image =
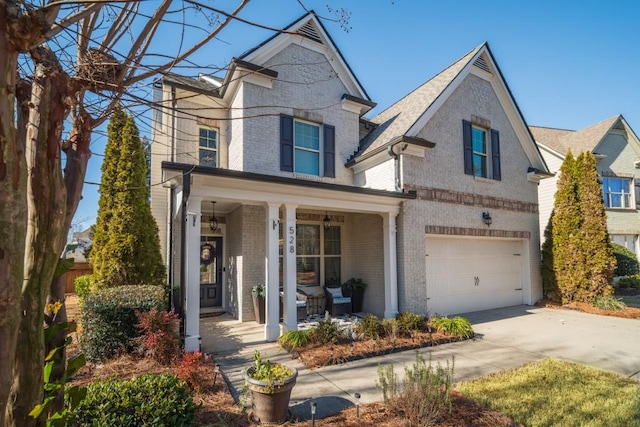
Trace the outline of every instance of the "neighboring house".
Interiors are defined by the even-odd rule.
[[[640,144],[638,138],[622,115],[617,115],[578,131],[531,126],[530,129],[551,172],[557,174],[551,179],[545,180],[539,185],[540,215],[540,232],[544,239],[544,232],[552,212],[560,168],[569,149],[576,158],[581,152],[592,152],[597,162],[596,166],[601,179],[604,203],[606,211],[608,232],[612,241],[620,244],[640,256],[640,216],[638,211],[640,206]]]
[[[87,263],[88,261],[85,255],[91,246],[92,245],[91,228],[87,228],[86,230],[79,232],[73,232],[72,237],[72,241],[66,245],[64,253],[64,258],[73,258],[76,263]]]
[[[157,82],[155,98],[165,106],[155,117],[150,181],[165,184],[151,186],[152,210],[158,222],[171,285],[182,290],[187,350],[198,349],[200,306],[219,306],[243,321],[254,320],[250,288],[259,283],[267,284],[267,316],[264,339],[275,340],[280,334],[278,295],[283,289],[283,328],[296,329],[296,288],[301,285],[319,286],[358,277],[367,283],[363,310],[388,318],[404,310],[425,314],[452,314],[535,302],[543,296],[539,272],[538,181],[549,173],[487,44],[482,44],[371,120],[362,117],[375,106],[316,16],[311,12],[287,27],[287,32],[278,34],[233,60],[224,78],[202,76],[198,79],[170,74]]]

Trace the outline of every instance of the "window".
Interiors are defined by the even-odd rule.
[[[295,119],[290,116],[280,115],[280,171],[335,178],[335,127],[325,124],[321,125]]]
[[[200,128],[199,131],[199,166],[217,167],[218,139],[218,132],[212,129]]]
[[[320,175],[320,126],[295,120],[294,123],[294,172],[311,175]]]
[[[604,177],[602,181],[603,183],[603,194],[604,204],[606,208],[631,208],[631,202],[632,202],[630,190],[630,179],[622,178],[618,178]]]
[[[473,168],[474,176],[487,177],[487,155],[486,130],[473,126],[472,129],[472,138],[473,160]]]
[[[297,224],[296,229],[296,284],[317,285],[330,283],[341,283],[341,247],[340,226],[332,226],[326,231],[322,225],[316,224]],[[280,239],[280,285],[282,285],[283,270],[282,253],[282,239]],[[279,231],[282,233],[282,226]]]
[[[464,173],[473,176],[497,180],[501,180],[500,145],[500,138],[497,130],[474,125],[470,121],[463,120],[463,140],[464,162]]]

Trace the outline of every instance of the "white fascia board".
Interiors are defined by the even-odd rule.
[[[383,163],[392,158],[385,150],[374,155],[366,159],[354,164],[351,168],[354,174],[360,173],[379,165]]]
[[[343,99],[342,102],[342,109],[356,114],[361,115],[368,110],[366,109],[368,108],[361,104],[347,99]]]
[[[309,208],[325,210],[330,209],[344,211],[374,213],[390,213],[399,214],[402,198],[380,196],[356,193],[335,191],[328,189],[315,189],[304,186],[299,187],[283,184],[253,181],[221,177],[196,176],[190,194],[195,197],[210,198],[214,197],[217,201],[234,201],[247,204],[261,204],[268,203],[296,205],[300,208]]]
[[[541,151],[547,152],[548,154],[556,157],[561,160],[564,160],[565,156],[566,155],[564,155],[542,143],[537,142],[537,144]],[[543,156],[544,158],[544,153]]]

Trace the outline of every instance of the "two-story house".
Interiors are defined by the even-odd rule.
[[[611,240],[624,246],[636,254],[640,256],[640,214],[640,181],[638,169],[640,168],[640,141],[623,116],[617,115],[580,130],[570,130],[531,126],[530,129],[551,172],[557,175],[551,179],[545,180],[539,185],[540,215],[540,231],[543,236],[553,208],[560,168],[569,150],[576,157],[582,152],[591,152],[597,160],[596,166],[602,182],[603,199],[607,217],[607,225]]]
[[[242,321],[253,320],[250,289],[257,284],[267,284],[266,340],[276,340],[280,333],[279,302],[283,301],[283,328],[296,329],[296,289],[300,286],[320,286],[358,277],[368,283],[363,310],[388,318],[404,310],[420,313],[452,314],[535,302],[543,296],[539,274],[538,181],[547,175],[545,164],[487,44],[479,46],[371,120],[363,116],[375,106],[319,20],[310,12],[279,33],[233,60],[223,78],[168,75],[157,82],[157,101],[163,106],[155,117],[151,171],[152,191],[152,210],[157,220],[172,286],[183,304],[187,350],[198,349],[200,306],[220,306]]]

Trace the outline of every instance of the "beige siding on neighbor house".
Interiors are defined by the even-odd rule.
[[[398,228],[399,256],[399,309],[424,313],[426,308],[425,255],[424,251],[425,227],[430,226],[483,229],[488,228],[482,221],[482,212],[489,211],[493,219],[491,230],[501,230],[527,233],[530,256],[526,280],[531,279],[529,294],[524,296],[525,301],[536,302],[542,295],[539,267],[539,230],[537,210],[537,185],[527,180],[529,161],[490,83],[474,75],[468,75],[419,133],[419,137],[436,142],[436,147],[427,151],[426,158],[405,155],[403,159],[404,186],[408,189],[417,189],[419,194],[425,189],[443,189],[457,196],[486,196],[472,198],[478,205],[466,205],[421,199],[403,202]],[[500,145],[502,180],[478,179],[464,173],[462,135],[462,120],[470,120],[473,114],[490,121],[491,128],[500,131]]]
[[[541,146],[540,151],[551,173],[555,173],[555,176],[541,180],[538,188],[539,206],[540,238],[542,243],[544,240],[544,232],[550,219],[554,204],[556,188],[560,173],[559,173],[563,160],[563,159],[556,154]]]

